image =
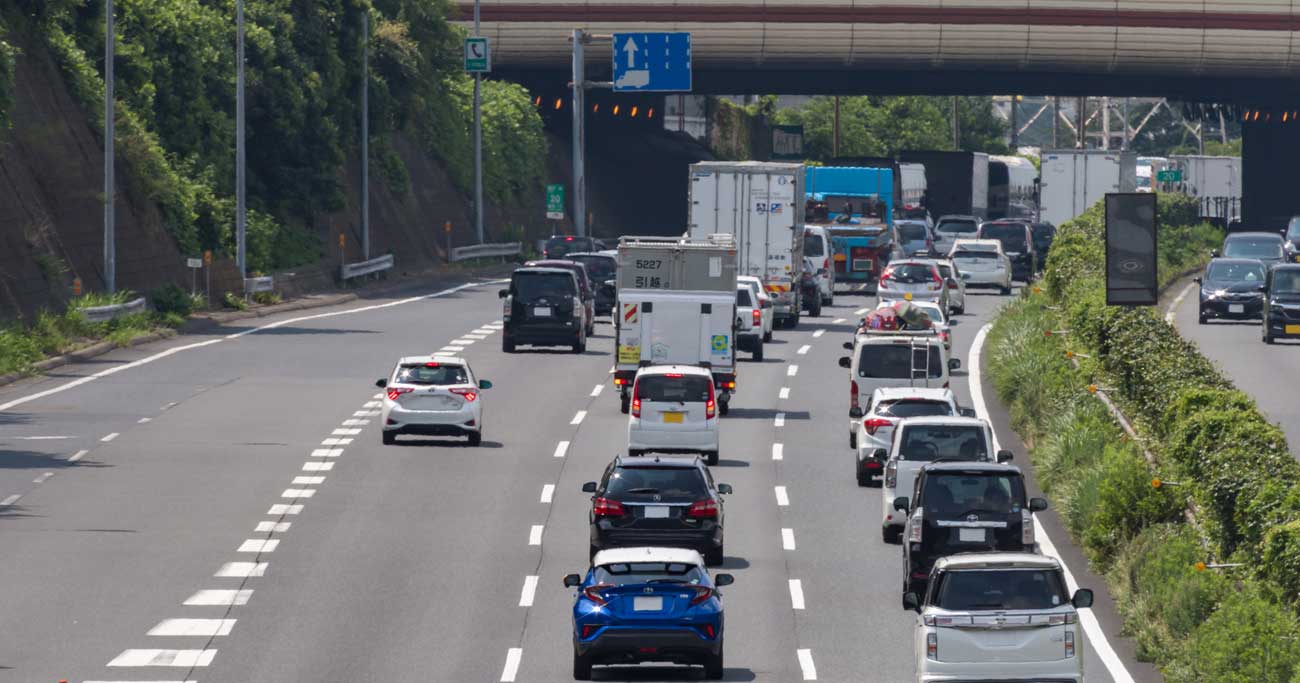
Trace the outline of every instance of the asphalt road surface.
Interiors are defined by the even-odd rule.
[[[497,285],[483,284],[292,314],[110,354],[0,391],[0,681],[46,681],[571,681],[571,592],[560,579],[586,568],[588,495],[580,492],[625,445],[626,424],[610,382],[613,342],[606,322],[581,356],[559,351],[501,353]],[[735,487],[727,502],[726,570],[737,578],[725,592],[727,681],[907,681],[913,675],[912,634],[915,615],[900,609],[901,550],[879,538],[880,491],[856,486],[847,439],[847,378],[837,362],[867,297],[841,295],[823,316],[777,334],[761,364],[742,354],[738,394],[723,424],[721,460],[714,477]],[[400,355],[431,352],[451,344],[495,387],[484,392],[484,442],[468,449],[461,440],[402,437],[396,446],[380,446],[376,381]],[[1097,624],[1117,652],[1105,664],[1091,641],[1086,649],[1088,681],[1159,681],[1149,668],[1134,662],[1099,578],[1091,575],[1049,511],[1041,518],[1080,584],[1098,589]],[[955,331],[954,356],[968,364],[970,344],[1004,298],[973,293]],[[601,680],[668,681],[697,679],[698,671],[645,666],[596,671]],[[991,393],[985,395],[1001,443],[1028,464]],[[971,405],[966,367],[952,378],[962,405]]]

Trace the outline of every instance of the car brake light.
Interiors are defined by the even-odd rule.
[[[462,388],[453,388],[448,390],[454,394],[461,396],[468,402],[473,402],[476,400],[477,394],[474,390]]]
[[[1022,544],[1028,546],[1034,544],[1035,540],[1035,532],[1032,512],[1027,508],[1022,508],[1021,512],[1022,532]]]
[[[924,520],[923,507],[918,507],[911,520],[911,527],[909,541],[913,543],[918,543],[922,542]]]
[[[574,238],[571,236],[567,236],[565,239],[566,242],[570,242],[573,241]]]
[[[715,629],[712,624],[704,624],[698,627],[704,634],[706,637],[711,639],[716,637]]]
[[[614,385],[617,386],[621,386],[626,384],[627,383],[625,379],[615,377],[614,381]]]
[[[734,380],[730,380],[723,383],[723,387],[730,390],[734,390],[736,387],[736,383]]]
[[[626,513],[620,502],[603,497],[598,497],[593,502],[593,514],[598,517],[611,517],[622,516]]]
[[[680,373],[665,373],[664,377],[673,378],[682,378],[684,374]]]
[[[824,258],[823,268],[829,271],[830,267],[830,259],[828,258]]]
[[[890,420],[885,418],[876,417],[863,420],[863,426],[866,430],[868,434],[872,435],[876,434],[877,429],[884,427],[891,427],[895,424]]]
[[[709,385],[708,397],[706,403],[706,419],[711,419],[715,417],[716,413],[716,403],[715,388],[711,382]]]
[[[424,366],[427,367],[431,368],[435,368],[439,367],[439,363],[437,362],[430,361],[425,363]]]
[[[718,506],[716,501],[711,498],[693,502],[687,513],[687,517],[696,518],[716,518],[718,513]]]
[[[892,461],[887,464],[885,475],[885,485],[890,488],[895,488],[897,485],[897,465],[896,461]]]
[[[1064,654],[1066,658],[1071,658],[1075,656],[1075,645],[1074,632],[1070,630],[1065,631],[1064,646]]]
[[[588,638],[600,629],[600,625],[595,625],[590,624],[582,626],[582,633],[581,637],[584,639]]]
[[[584,595],[591,601],[598,605],[603,605],[608,602],[601,592],[614,586],[609,584],[595,584],[583,590]],[[587,631],[584,628],[584,633]]]
[[[698,586],[694,588],[695,594],[688,605],[693,606],[702,603],[709,599],[713,594],[713,590],[707,587]],[[709,636],[710,637],[714,636],[710,631]]]
[[[761,317],[761,309],[754,309],[752,312],[752,322],[753,326],[759,326],[762,324]]]
[[[927,633],[926,640],[926,648],[927,658],[933,660],[937,660],[937,633]]]
[[[855,380],[851,380],[851,385],[850,408],[859,408],[858,390],[858,386]]]
[[[639,394],[639,383],[634,383],[633,388],[633,395],[631,405],[631,416],[638,418],[641,416],[641,400]]]
[[[414,391],[410,388],[393,387],[387,388],[387,396],[389,400],[396,401],[400,395]]]

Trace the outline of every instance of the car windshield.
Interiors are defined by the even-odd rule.
[[[597,281],[603,281],[613,279],[616,274],[616,259],[602,256],[575,256],[571,259],[583,264],[592,278]]]
[[[928,345],[928,366],[927,362],[927,347],[918,347],[914,349],[908,344],[863,344],[859,357],[858,376],[862,378],[887,379],[912,379],[914,369],[916,378],[925,378],[936,379],[942,377],[944,369],[942,356],[938,345]]]
[[[464,384],[469,382],[467,370],[460,365],[431,362],[418,364],[402,364],[395,372],[393,382],[406,384],[439,386]]]
[[[906,425],[902,434],[898,453],[900,458],[909,461],[933,461],[941,459],[948,459],[965,461],[988,460],[988,450],[983,427],[975,425]]]
[[[750,290],[746,287],[737,290],[737,299],[736,304],[738,307],[749,308],[753,308]]]
[[[1059,569],[991,569],[986,570],[962,570],[941,572],[934,590],[933,604],[942,609],[953,611],[1010,610],[1014,609],[1027,610],[1058,608],[1070,602]]]
[[[814,233],[805,233],[804,242],[804,255],[807,257],[825,257],[824,243],[822,237]]]
[[[1300,270],[1290,268],[1278,270],[1274,273],[1272,288],[1273,294],[1300,294]]]
[[[554,237],[547,242],[545,251],[548,257],[553,258],[565,255],[572,252],[581,252],[594,250],[595,246],[591,238],[581,237]]]
[[[981,238],[996,239],[1003,244],[1004,250],[1012,252],[1025,251],[1025,231],[1023,226],[1019,224],[985,224],[981,229]]]
[[[902,219],[913,219],[926,220],[926,211],[923,207],[913,206],[905,206],[895,210],[895,217]]]
[[[663,402],[708,402],[712,378],[696,375],[684,375],[671,373],[646,375],[635,380],[634,395],[644,401]]]
[[[926,480],[919,504],[925,508],[928,518],[933,511],[938,518],[951,518],[981,512],[997,514],[1017,513],[1024,507],[1024,486],[1020,475],[1001,472],[973,471],[969,472],[931,472]]]
[[[614,563],[595,567],[593,579],[595,584],[621,585],[666,582],[677,582],[693,584],[700,584],[705,575],[702,569],[695,565],[682,563],[639,562],[635,563]]]
[[[633,495],[690,496],[700,499],[708,497],[708,489],[700,471],[692,467],[675,468],[671,467],[620,467],[610,475],[605,491],[607,496]]]
[[[909,223],[907,224],[899,224],[897,228],[899,236],[902,241],[924,241],[927,237],[927,228],[923,225]]]
[[[1281,238],[1260,238],[1230,238],[1226,241],[1223,252],[1225,257],[1238,258],[1279,259],[1283,258],[1282,242]]]
[[[529,302],[545,298],[554,299],[577,296],[574,277],[566,273],[548,272],[517,272],[512,275],[511,294],[522,302]]]
[[[951,404],[946,401],[925,400],[917,399],[901,399],[892,401],[883,401],[876,406],[874,413],[880,416],[902,418],[935,416],[953,416]]]
[[[885,276],[899,283],[910,284],[926,283],[935,280],[934,266],[918,263],[908,263],[891,266]]]
[[[971,220],[941,220],[935,231],[953,234],[972,234],[977,232],[978,227],[975,221]]]
[[[1263,282],[1265,275],[1265,269],[1261,263],[1220,263],[1211,263],[1205,279],[1213,281],[1238,282],[1246,281]]]

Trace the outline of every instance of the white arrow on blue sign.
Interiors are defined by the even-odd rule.
[[[665,32],[661,33],[614,33],[613,38],[613,90],[621,92],[689,92],[692,87],[690,32]]]

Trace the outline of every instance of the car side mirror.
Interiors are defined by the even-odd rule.
[[[848,357],[841,357],[839,360],[839,366],[847,369],[851,368],[851,359]]]
[[[996,462],[1000,463],[1004,463],[1009,462],[1014,459],[1014,454],[1007,450],[999,450],[996,455]]]
[[[961,278],[964,280],[968,280],[972,277],[970,273],[961,273]]]
[[[578,574],[569,574],[563,577],[564,586],[572,588],[580,586],[582,582],[582,577]]]
[[[948,278],[947,282],[949,287],[958,287],[959,283],[958,282],[955,278]]]
[[[582,485],[581,491],[585,493],[595,493],[597,489],[597,482],[587,482]]]
[[[1267,285],[1265,284],[1261,284],[1256,287],[1257,291],[1264,292],[1268,291],[1267,290]]]
[[[509,289],[502,289],[498,291],[498,297],[503,299],[509,296]]]
[[[871,458],[878,460],[883,460],[888,458],[888,451],[883,448],[876,448],[872,453]]]
[[[483,379],[485,380],[479,380],[478,385],[479,388],[484,390],[493,388],[493,383],[489,380]]]
[[[760,302],[760,307],[764,309],[768,309],[772,307],[772,303],[770,299],[765,299]]]
[[[1203,284],[1203,279],[1201,276],[1197,276],[1193,278],[1193,280],[1197,285]]]
[[[853,342],[845,342],[842,344],[842,348],[846,350],[852,351],[854,346]]]
[[[949,371],[954,371],[960,369],[961,363],[959,359],[948,359],[948,367]]]
[[[909,510],[910,501],[908,497],[904,496],[894,498],[893,505],[895,510],[906,512]]]
[[[1210,254],[1212,258],[1217,258],[1221,255],[1220,254],[1219,250],[1215,249],[1211,250]]]
[[[375,381],[375,386],[379,388],[386,388],[387,384],[387,379],[382,378]]]
[[[852,407],[849,412],[849,417],[855,419],[861,419],[864,415],[863,410],[859,407]]]
[[[918,594],[914,592],[905,592],[902,597],[902,605],[905,610],[920,612],[920,598]]]
[[[717,489],[719,494],[725,495],[729,495],[733,493],[733,489],[731,485],[725,483],[717,484]]]
[[[960,416],[965,417],[973,418],[978,417],[977,412],[972,408],[959,408],[959,412]]]
[[[1075,608],[1088,608],[1092,606],[1094,601],[1094,595],[1091,589],[1082,588],[1077,590],[1072,597],[1071,602]]]
[[[722,587],[734,584],[735,580],[733,574],[723,573],[714,575],[713,579],[714,587]]]
[[[1040,512],[1048,509],[1048,500],[1041,498],[1031,498],[1029,501],[1029,509],[1033,512]]]

